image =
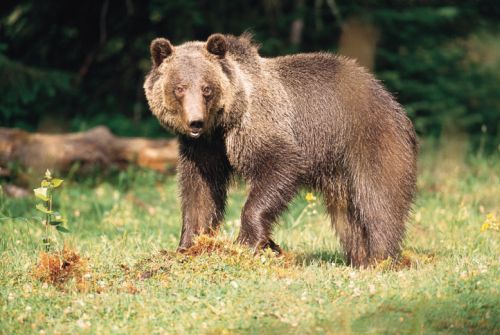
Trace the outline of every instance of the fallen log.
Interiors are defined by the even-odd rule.
[[[177,164],[178,156],[178,145],[175,139],[156,140],[141,138],[135,138],[119,137],[112,134],[109,129],[103,126],[98,126],[87,131],[75,133],[57,134],[30,133],[20,129],[0,128],[0,171],[7,173],[12,166],[24,172],[29,171],[33,174],[39,174],[48,169],[67,173],[76,163],[81,171],[95,170],[95,168],[123,167],[132,164],[165,172]]]

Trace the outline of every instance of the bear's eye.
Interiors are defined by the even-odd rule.
[[[181,86],[176,86],[178,87],[175,87],[174,91],[175,95],[179,97],[183,95],[185,91],[185,88]]]
[[[211,95],[212,91],[212,90],[209,86],[205,86],[202,88],[202,92],[205,97],[209,97]]]

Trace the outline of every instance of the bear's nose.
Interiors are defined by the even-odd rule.
[[[203,128],[204,122],[201,120],[197,120],[189,123],[190,130],[194,132],[198,132]]]

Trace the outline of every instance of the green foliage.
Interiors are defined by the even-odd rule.
[[[59,232],[63,233],[67,233],[70,231],[62,225],[66,223],[66,219],[58,212],[54,211],[53,196],[54,191],[62,185],[63,179],[53,178],[50,171],[47,170],[39,188],[34,189],[34,196],[43,202],[36,204],[35,208],[40,212],[44,214],[44,219],[41,221],[45,228],[45,234],[42,240],[47,252],[51,250],[52,241],[49,236],[49,227],[52,226]]]
[[[72,223],[72,234],[66,237],[68,244],[77,245],[80,257],[88,262],[88,271],[83,274],[87,287],[70,280],[61,288],[43,283],[33,277],[31,269],[40,256],[33,252],[43,233],[17,217],[26,214],[26,207],[32,205],[32,199],[0,198],[0,332],[8,334],[58,333],[121,334],[151,333],[196,334],[317,334],[496,334],[500,317],[498,312],[500,232],[494,228],[500,216],[498,205],[500,158],[492,156],[463,155],[465,150],[450,139],[440,151],[430,150],[437,145],[425,140],[420,158],[419,193],[410,218],[404,248],[413,261],[410,267],[397,270],[382,268],[361,270],[345,266],[339,245],[320,199],[302,192],[275,227],[274,238],[295,261],[287,266],[286,259],[267,254],[252,257],[249,251],[240,251],[226,241],[236,239],[241,209],[248,190],[241,184],[234,185],[229,193],[227,215],[221,233],[225,240],[223,252],[206,253],[195,257],[175,255],[180,230],[181,214],[175,177],[136,169],[122,176],[124,186],[112,180],[72,182],[72,187],[57,188],[61,209]],[[299,217],[306,207],[312,212]],[[307,207],[317,201],[316,208]]]
[[[0,90],[0,124],[5,125],[18,126],[32,130],[36,129],[35,126],[47,110],[61,111],[61,103],[63,104],[71,98],[75,88],[73,83],[71,74],[59,70],[34,68],[9,59],[0,51]]]
[[[433,0],[424,2],[408,1],[285,1],[242,2],[234,1],[149,1],[55,2],[48,3],[24,0],[5,6],[0,15],[0,123],[4,126],[18,126],[34,130],[46,118],[60,120],[68,130],[81,130],[103,123],[121,135],[163,136],[164,132],[148,111],[142,90],[143,78],[149,68],[148,44],[156,36],[166,36],[175,44],[194,39],[205,40],[212,32],[240,33],[249,29],[255,33],[263,55],[271,56],[303,51],[336,50],[343,24],[349,17],[357,17],[374,23],[381,35],[376,52],[375,72],[406,107],[420,134],[438,136],[444,131],[459,131],[471,134],[474,142],[480,145],[480,136],[486,137],[485,147],[500,142],[500,109],[497,91],[500,81],[500,19],[499,5],[493,0],[453,2]],[[302,41],[298,44],[291,44],[290,35],[292,25],[298,19],[303,21]]]
[[[378,75],[395,94],[414,120],[418,133],[438,135],[444,131],[453,132],[458,130],[476,136],[475,141],[479,140],[482,127],[486,126],[492,144],[499,140],[500,102],[496,93],[500,80],[500,41],[493,36],[498,36],[498,25],[492,26],[486,17],[479,17],[478,9],[465,4],[461,6],[439,6],[415,8],[404,13],[397,9],[380,9],[373,12],[375,23],[383,30],[381,44],[377,50],[377,63]],[[489,23],[492,31],[485,34],[484,29]],[[488,58],[491,64],[485,64]],[[478,37],[484,40],[477,41]]]

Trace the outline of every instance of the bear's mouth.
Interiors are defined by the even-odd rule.
[[[200,137],[202,133],[202,132],[201,128],[200,130],[190,130],[188,134],[190,137],[195,139]]]
[[[204,121],[202,120],[196,120],[194,121],[190,121],[188,127],[187,132],[190,137],[195,139],[201,136],[202,133],[204,128]]]

